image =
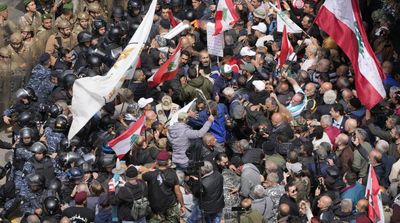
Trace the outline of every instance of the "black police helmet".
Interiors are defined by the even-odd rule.
[[[49,215],[51,216],[56,214],[60,212],[60,202],[58,198],[54,196],[50,196],[46,198],[45,198],[43,206],[44,211]]]
[[[97,31],[98,30],[103,27],[106,27],[107,25],[106,21],[103,19],[99,17],[97,19],[96,17],[93,21],[92,26],[93,30]]]
[[[33,143],[30,149],[31,152],[36,154],[41,153],[45,153],[47,150],[46,144],[45,146],[42,142],[36,142],[34,143]]]
[[[51,105],[48,111],[48,113],[51,118],[55,118],[59,115],[62,114],[63,110],[63,108],[59,105],[55,103],[56,104]]]
[[[84,174],[82,170],[81,169],[77,167],[72,167],[74,168],[70,168],[67,172],[67,175],[69,179],[74,180],[78,180],[82,178]]]
[[[128,12],[132,14],[134,10],[141,10],[142,8],[142,4],[140,0],[129,0],[128,3],[127,8]]]
[[[83,31],[79,33],[77,37],[78,43],[82,43],[80,44],[91,41],[93,37],[92,33],[88,31]]]
[[[101,166],[105,168],[108,167],[114,167],[116,163],[117,158],[115,154],[105,154],[101,156],[100,159]]]
[[[90,54],[87,61],[89,66],[89,67],[94,68],[99,67],[103,64],[102,63],[100,56],[99,56],[95,54],[91,54],[91,56]]]
[[[119,26],[115,26],[111,28],[109,29],[111,30],[109,30],[107,35],[108,39],[109,39],[114,42],[120,42],[121,38],[123,34],[122,30]]]
[[[48,190],[49,189],[57,192],[60,191],[62,185],[60,179],[56,178],[54,178],[49,182],[48,186]]]
[[[34,116],[31,112],[27,111],[23,111],[25,112],[22,112],[18,115],[17,122],[20,127],[31,126],[33,126],[35,124],[33,118],[34,120]]]
[[[32,138],[34,134],[32,129],[28,127],[23,127],[19,132],[20,139],[21,138]]]
[[[188,9],[187,11],[186,9],[185,16],[186,20],[191,21],[193,21],[197,18],[195,18],[195,14],[194,10],[190,9]]]
[[[114,18],[117,17],[123,17],[124,15],[124,9],[120,6],[115,6],[112,10],[112,15]]]
[[[28,180],[27,181],[28,185],[32,187],[33,186],[43,187],[45,182],[45,180],[44,176],[36,173],[31,173],[29,174],[24,178]]]
[[[68,128],[68,123],[69,125],[67,117],[64,115],[60,115],[56,118],[55,123],[54,130],[57,131],[66,131]]]
[[[73,73],[70,73],[66,74],[66,75],[62,77],[62,83],[65,89],[68,89],[72,87],[74,83],[77,78],[76,75],[72,74]]]

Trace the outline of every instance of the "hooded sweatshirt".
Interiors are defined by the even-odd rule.
[[[190,140],[200,138],[204,136],[210,128],[212,123],[207,121],[200,130],[193,130],[190,126],[185,123],[180,122],[176,123],[169,127],[167,137],[172,146],[173,151],[172,156],[172,162],[185,165],[190,161],[186,155],[186,151],[190,145]]]

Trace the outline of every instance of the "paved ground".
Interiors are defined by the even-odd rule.
[[[20,15],[21,17],[24,13],[24,9],[23,2],[22,0],[0,0],[0,1],[8,6],[9,14],[9,19],[18,22]],[[6,164],[5,159],[7,158],[7,154],[9,151],[2,149],[0,149],[0,165],[3,166]],[[7,137],[11,134],[7,134],[3,131],[1,131],[0,134],[0,139],[4,141],[11,142],[11,138]],[[1,180],[0,181],[0,185],[4,184],[5,179]]]
[[[7,160],[10,155],[11,151],[2,149],[0,149],[0,166],[4,166],[6,163],[6,158]],[[1,131],[0,134],[0,139],[4,141],[12,143],[11,142],[11,138],[7,136],[11,136],[10,134],[6,133],[3,131]],[[5,178],[1,180],[0,181],[0,185],[4,184],[5,182]]]

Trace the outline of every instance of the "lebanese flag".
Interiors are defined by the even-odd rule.
[[[233,0],[219,0],[215,15],[215,29],[214,36],[220,34],[220,33],[225,31],[231,29],[232,27],[240,18],[236,10],[232,1]]]
[[[374,169],[372,165],[370,165],[369,168],[368,180],[367,183],[365,196],[368,200],[369,201],[368,210],[368,215],[371,221],[375,223],[384,223],[384,212],[382,203],[382,199],[380,190],[380,186],[375,173]]]
[[[169,18],[171,26],[172,26],[173,29],[178,23],[173,15],[173,14],[172,10],[169,10],[168,13]]]
[[[167,61],[163,64],[161,66],[148,80],[148,86],[151,88],[155,87],[165,81],[173,79],[176,75],[179,70],[179,63],[181,52],[181,42],[179,42],[179,43],[173,54],[169,57]]]
[[[384,75],[381,67],[369,43],[363,26],[358,3],[358,0],[326,0],[319,12],[315,20],[322,30],[330,35],[346,54],[352,63],[355,74],[355,81],[357,94],[360,100],[365,106],[369,110],[386,97],[386,93],[383,84]]]
[[[124,132],[116,138],[108,142],[108,146],[112,148],[116,154],[119,159],[122,159],[129,151],[139,138],[142,132],[144,131],[145,127],[145,115],[142,115],[139,119]]]
[[[282,39],[280,55],[278,61],[278,68],[280,68],[284,65],[289,55],[291,59],[295,57],[291,54],[294,54],[294,50],[289,40],[287,34],[286,27],[285,24],[283,28]]]
[[[269,1],[269,5],[277,12],[277,32],[283,32],[283,26],[286,26],[288,34],[289,33],[303,33],[304,31],[295,23],[291,20],[289,16],[286,15],[284,11],[281,10],[281,8],[280,1],[278,0],[275,5],[270,2]]]

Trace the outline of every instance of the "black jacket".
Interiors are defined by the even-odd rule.
[[[192,190],[195,196],[199,198],[200,202],[200,209],[204,211],[204,213],[208,214],[212,214],[220,212],[225,206],[224,200],[223,189],[223,177],[218,171],[214,171],[210,174],[202,177],[201,187],[198,181],[192,183]],[[202,193],[200,192],[202,188]]]
[[[141,198],[142,197],[147,197],[147,186],[145,182],[141,180],[137,180],[138,184],[134,185],[126,182],[125,186],[121,187],[117,193],[110,193],[109,196],[110,204],[118,206],[118,217],[119,221],[132,221],[134,220],[130,214],[133,203],[133,201]]]

